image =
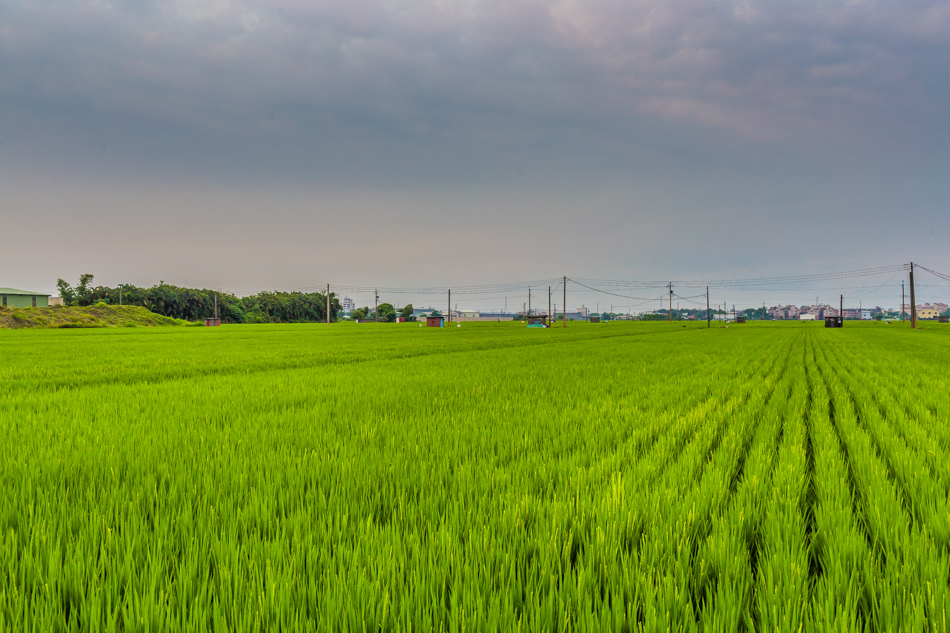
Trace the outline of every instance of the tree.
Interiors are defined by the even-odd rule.
[[[91,274],[81,274],[76,287],[72,289],[69,284],[62,279],[57,279],[56,284],[65,305],[72,305],[77,304],[82,306],[91,305],[94,301],[93,289],[89,286],[95,277]]]
[[[411,303],[408,303],[403,309],[399,311],[399,316],[405,319],[408,324],[416,320],[416,317],[412,316],[414,309]]]
[[[354,309],[351,313],[351,317],[355,320],[364,320],[371,310],[367,307],[360,308]]]
[[[329,308],[331,320],[335,320],[340,310],[339,300],[331,294],[329,307],[326,295],[322,293],[286,292],[260,292],[251,296],[240,298],[232,294],[215,290],[178,287],[161,281],[151,288],[141,288],[128,284],[123,284],[115,288],[92,286],[93,274],[80,275],[78,286],[73,288],[61,278],[56,282],[66,305],[91,305],[100,301],[113,305],[118,304],[120,291],[124,305],[144,307],[157,314],[190,321],[199,321],[214,315],[215,299],[217,297],[218,315],[225,323],[325,323]]]
[[[55,282],[65,306],[72,305],[75,300],[75,293],[69,284],[60,278]]]
[[[396,318],[396,312],[394,306],[389,303],[383,303],[378,305],[377,312],[377,320],[383,322],[395,322]]]

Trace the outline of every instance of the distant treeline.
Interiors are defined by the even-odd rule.
[[[128,284],[122,284],[116,287],[92,286],[93,275],[86,274],[79,277],[79,285],[72,287],[62,279],[57,280],[57,286],[66,305],[88,306],[101,302],[112,305],[120,305],[120,292],[122,305],[142,306],[157,314],[190,321],[197,321],[214,316],[214,301],[217,294],[218,315],[224,322],[237,323],[281,323],[326,322],[326,295],[322,293],[284,292],[261,292],[251,296],[241,297],[228,293],[205,289],[184,288],[162,282],[149,288],[142,288]],[[332,321],[336,321],[341,308],[338,300],[331,292],[330,299],[330,316]]]

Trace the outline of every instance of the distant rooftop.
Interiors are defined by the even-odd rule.
[[[0,287],[0,294],[13,295],[41,296],[50,296],[49,294],[24,290],[9,288]]]

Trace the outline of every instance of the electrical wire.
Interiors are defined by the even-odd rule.
[[[731,279],[697,280],[672,280],[668,282],[654,281],[631,281],[576,278],[569,278],[576,283],[595,284],[602,287],[621,288],[636,288],[666,286],[670,283],[681,286],[694,287],[708,286],[712,288],[731,288],[736,289],[746,287],[785,286],[818,281],[831,281],[880,275],[899,272],[910,269],[908,263],[889,266],[814,274],[771,277]]]
[[[629,299],[646,302],[655,301],[659,299],[663,299],[666,295],[665,294],[655,298],[648,298],[623,295],[607,291],[590,286],[569,277],[568,280],[590,290],[604,294]]]
[[[599,279],[579,277],[565,278],[576,286],[585,290],[613,297],[628,299],[636,302],[622,307],[632,308],[663,300],[671,296],[700,306],[702,302],[692,300],[705,297],[706,293],[679,295],[673,288],[695,290],[704,287],[717,290],[717,295],[726,289],[742,295],[746,292],[798,294],[809,292],[827,292],[830,288],[821,286],[831,285],[836,291],[848,290],[860,292],[851,297],[863,297],[879,291],[893,281],[897,276],[910,268],[909,263],[885,266],[799,275],[700,280],[681,279],[672,281]],[[467,304],[481,297],[489,304],[500,300],[499,294],[520,296],[538,288],[550,287],[552,293],[563,290],[565,277],[544,279],[455,286],[365,286],[349,284],[331,284],[331,292],[339,295],[343,293],[388,296],[413,294],[423,296],[444,295],[450,290],[454,296],[464,297]],[[849,280],[869,279],[887,275],[887,280],[878,285],[866,284],[846,285]],[[284,289],[283,292],[326,292],[326,285]],[[927,272],[943,281],[950,282],[950,275],[916,264],[915,267]],[[717,297],[717,299],[746,302],[750,297]],[[944,288],[943,285],[918,284],[918,287]],[[655,297],[642,296],[653,292],[662,293]],[[249,296],[257,293],[236,293],[240,296]]]
[[[919,265],[915,265],[915,266],[927,272],[931,273],[931,274],[947,281],[950,281],[950,276]]]

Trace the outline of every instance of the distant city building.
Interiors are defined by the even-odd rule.
[[[775,320],[797,320],[801,311],[797,306],[791,305],[787,305],[785,306],[774,306],[768,309],[768,314]]]
[[[918,319],[935,319],[948,309],[948,305],[944,303],[927,303],[925,304],[917,304],[916,309],[916,314]],[[907,314],[911,313],[911,304],[902,304],[902,311]]]
[[[818,320],[822,320],[827,316],[838,316],[838,309],[832,306],[825,304],[818,304],[814,305],[802,306],[799,311],[799,315],[811,315]]]
[[[816,320],[821,320],[827,317],[836,317],[841,316],[845,319],[858,319],[871,320],[885,311],[879,305],[872,308],[844,308],[840,316],[838,307],[825,304],[812,305],[798,306],[791,305],[783,306],[773,306],[767,310],[767,314],[776,320],[812,320],[810,319],[802,319],[803,314],[809,316]],[[919,312],[922,307],[917,307]],[[909,306],[905,309],[910,311]]]
[[[352,299],[348,297],[344,297],[340,304],[341,308],[344,312],[351,312],[356,309],[356,305]]]

